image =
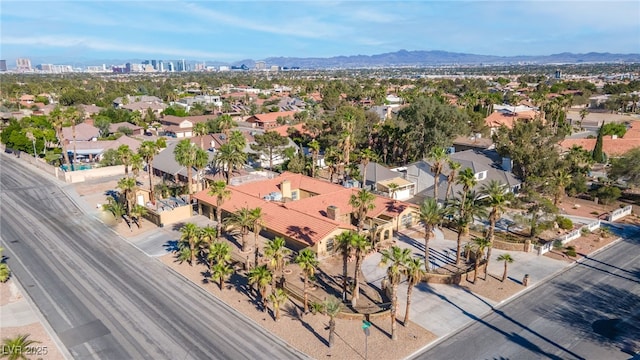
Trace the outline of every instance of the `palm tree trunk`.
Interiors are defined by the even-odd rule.
[[[246,240],[246,231],[247,230],[243,229],[241,235],[242,248],[242,252],[247,252],[248,250],[248,243]]]
[[[189,202],[191,205],[192,199],[192,166],[188,165],[187,168],[187,181],[189,198]]]
[[[392,340],[397,340],[396,328],[397,324],[396,324],[397,302],[397,286],[395,283],[392,287],[392,304],[390,318],[391,318]]]
[[[74,145],[73,143],[73,148],[74,164],[76,161],[77,156],[76,139],[76,134],[75,125],[75,121],[73,121],[72,124],[72,129],[73,139]],[[73,167],[76,165],[72,165]],[[35,154],[34,155],[35,157]]]
[[[193,243],[190,243],[190,258],[191,256],[190,265],[192,266],[194,265],[195,257],[195,247]]]
[[[220,238],[222,237],[222,230],[221,217],[222,213],[221,204],[219,203],[217,203],[216,212],[216,221],[217,219],[216,229],[217,237]]]
[[[254,262],[254,266],[256,267],[258,266],[259,254],[258,239],[259,233],[259,229],[256,229],[256,231],[254,235],[254,245],[255,251]]]
[[[412,293],[414,285],[412,282],[409,282],[408,287],[407,294],[406,307],[404,321],[403,320],[404,327],[408,327],[409,325],[410,311],[412,297]]]
[[[305,273],[304,280],[304,290],[303,288],[304,297],[303,301],[304,305],[304,314],[308,313],[308,294],[307,290],[308,284],[308,278],[306,274]]]
[[[429,257],[430,259],[429,250],[429,243],[431,235],[432,229],[428,228],[427,230],[426,228],[425,237],[425,256],[424,254],[425,260],[425,271],[429,273]]]
[[[329,337],[328,341],[329,345],[329,348],[333,347],[335,334],[335,319],[332,317],[331,316],[329,323]]]
[[[488,236],[489,243],[487,247],[487,253],[485,271],[485,279],[487,274],[489,264],[491,257],[491,255],[493,244],[495,229],[495,225],[496,221],[495,218],[490,220],[490,224]]]
[[[503,275],[501,281],[502,282],[504,282],[506,280],[507,274],[507,261],[505,261],[504,264],[504,270]]]
[[[480,260],[480,254],[478,253],[476,253],[475,264],[474,269],[474,273],[473,282],[475,283],[477,279],[478,275],[479,266]]]
[[[343,252],[343,301],[347,300],[346,299],[347,290],[348,284],[347,286],[348,280],[348,252],[344,251],[346,252]]]
[[[266,286],[264,286],[260,288],[261,299],[262,301],[262,306],[263,312],[266,312],[267,310],[267,300],[268,302],[266,295]]]
[[[152,181],[152,162],[153,161],[149,160],[147,165],[148,169],[149,180],[150,198],[151,203],[154,204],[155,204],[154,193]]]
[[[448,179],[447,190],[446,188],[445,199],[445,203],[446,203],[449,197],[451,191],[452,185],[452,181],[449,181]]]
[[[219,289],[222,290],[223,290],[223,278],[222,276],[219,280]]]
[[[437,203],[438,199],[438,188],[440,177],[440,172],[436,172],[434,175],[434,198],[436,201]]]
[[[359,297],[359,292],[360,288],[359,283],[359,274],[361,263],[361,259],[362,257],[360,252],[358,251],[356,255],[356,263],[354,277],[354,290],[352,296],[352,306],[355,307],[356,305],[357,300]]]
[[[62,147],[63,157],[67,166],[67,170],[71,170],[70,160],[68,154],[68,152],[66,150],[66,146],[64,136],[62,132],[62,130],[61,128],[58,134],[58,138]]]
[[[278,321],[279,321],[280,317],[280,307],[278,305],[274,305],[275,311],[275,320]]]

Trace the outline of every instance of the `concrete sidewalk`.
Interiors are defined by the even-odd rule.
[[[480,318],[499,303],[479,296],[458,286],[439,284],[432,284],[422,283],[413,290],[412,306],[410,320],[432,332],[439,337],[449,334],[471,322]],[[532,253],[492,249],[492,260],[489,265],[489,273],[502,274],[504,264],[495,260],[502,254],[509,253],[515,260],[509,267],[509,279],[520,282],[526,273],[530,275],[529,287],[537,283],[570,265],[570,263],[549,258]],[[455,259],[456,239],[445,239],[443,233],[439,230],[435,230],[435,237],[430,240],[430,265],[438,267],[445,262],[454,263]],[[382,256],[378,253],[374,253],[365,259],[362,266],[362,271],[367,282],[379,287],[386,274],[386,268],[379,265]],[[411,249],[414,256],[424,257],[424,241],[421,235],[409,230],[397,241],[397,246]],[[398,287],[398,315],[402,320],[406,303],[407,282]]]
[[[37,316],[26,299],[22,298],[23,299],[0,306],[0,327],[18,327],[39,322],[39,320]]]

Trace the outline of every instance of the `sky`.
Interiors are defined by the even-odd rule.
[[[260,60],[270,57],[327,57],[343,55],[371,55],[404,50],[436,50],[487,55],[546,55],[564,52],[584,53],[589,52],[640,53],[640,1],[550,1],[546,0],[526,1],[357,1],[330,1],[308,0],[286,1],[176,1],[172,0],[136,1],[59,1],[3,0],[0,4],[0,58],[12,62],[16,57],[70,59],[181,59],[232,62],[248,59]]]

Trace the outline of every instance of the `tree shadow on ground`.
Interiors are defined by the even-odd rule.
[[[310,314],[303,315],[303,308],[290,301],[286,306],[282,309],[285,315],[295,320],[300,321],[301,325],[310,332],[323,344],[328,347],[329,345],[328,340],[326,339],[320,334],[308,323],[303,319],[307,316],[314,316]]]

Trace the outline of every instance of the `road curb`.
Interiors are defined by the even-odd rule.
[[[18,276],[11,276],[11,279],[14,283],[23,296],[23,297],[28,303],[31,309],[35,314],[38,319],[38,322],[42,325],[49,336],[61,354],[66,360],[70,360],[74,359],[69,351],[59,338],[31,297],[27,291],[24,288],[17,277]]]

